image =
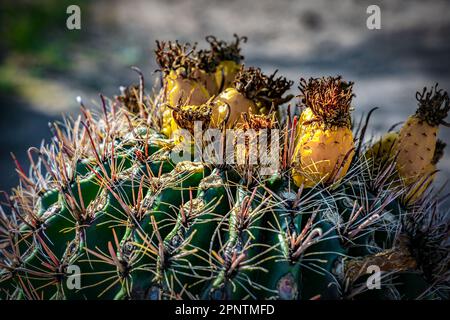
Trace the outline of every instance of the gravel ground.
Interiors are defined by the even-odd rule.
[[[67,58],[69,69],[63,73],[53,73],[49,76],[31,78],[20,68],[15,82],[21,94],[17,96],[3,95],[0,119],[2,134],[0,138],[0,189],[10,189],[17,181],[12,172],[13,165],[8,152],[14,151],[21,162],[26,163],[25,150],[32,145],[38,145],[42,138],[49,139],[48,121],[61,118],[61,112],[77,114],[76,96],[82,94],[86,101],[97,100],[99,92],[111,95],[118,93],[118,87],[135,80],[135,74],[129,69],[130,65],[140,66],[149,79],[156,68],[152,52],[155,39],[175,39],[202,43],[204,36],[212,34],[229,40],[235,32],[250,38],[243,49],[247,65],[256,65],[268,72],[278,69],[280,73],[297,82],[299,77],[342,74],[346,79],[355,81],[355,114],[356,118],[373,107],[381,108],[374,114],[370,134],[379,135],[393,124],[403,120],[416,109],[415,91],[438,81],[441,87],[450,90],[450,41],[450,20],[448,16],[450,1],[359,1],[353,0],[331,1],[291,1],[249,0],[243,1],[195,0],[121,1],[101,0],[89,5],[88,12],[82,12],[82,29],[83,37]],[[366,26],[366,9],[372,3],[381,7],[381,30],[369,30]],[[437,183],[450,179],[450,150],[438,167],[442,170]],[[440,136],[449,142],[450,129],[441,129]]]

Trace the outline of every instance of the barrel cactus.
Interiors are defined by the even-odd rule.
[[[206,38],[211,48],[199,50],[194,46],[177,42],[157,42],[156,54],[161,73],[161,85],[146,89],[141,71],[138,84],[132,84],[111,100],[101,95],[102,110],[89,110],[80,98],[81,116],[51,125],[54,137],[49,144],[28,150],[30,169],[26,171],[16,160],[20,184],[4,197],[0,218],[0,299],[273,299],[296,300],[326,299],[449,299],[449,258],[448,223],[441,204],[446,200],[431,183],[445,144],[436,141],[437,126],[443,124],[449,110],[448,94],[436,88],[418,94],[419,108],[398,133],[392,132],[378,141],[366,140],[366,133],[372,111],[359,122],[352,120],[353,83],[339,77],[300,79],[300,98],[297,105],[288,93],[293,83],[275,74],[267,75],[257,68],[243,66],[240,45],[247,39],[236,36],[236,40],[229,44],[214,37]]]

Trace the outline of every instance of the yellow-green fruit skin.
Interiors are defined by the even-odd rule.
[[[214,99],[213,105],[212,116],[212,127],[216,127],[222,124],[222,122],[226,119],[228,111],[228,104],[230,108],[230,114],[225,128],[231,128],[235,124],[237,125],[242,124],[243,119],[241,115],[246,112],[257,113],[257,108],[254,102],[246,97],[234,88],[228,88],[221,93],[218,97]]]
[[[208,101],[210,95],[205,87],[199,82],[179,76],[176,71],[171,71],[164,79],[164,92],[165,102],[171,106],[175,106],[188,104],[195,105],[201,105]],[[169,137],[171,137],[174,131],[177,127],[172,116],[172,109],[164,105],[162,105],[160,110],[162,119],[162,133]]]
[[[216,81],[216,73],[208,73],[202,70],[201,70],[196,69],[193,73],[193,78],[198,82],[205,88],[208,93],[209,96],[214,96],[218,94],[219,92],[219,87]]]
[[[197,81],[190,79],[185,78],[178,76],[176,72],[172,71],[165,77],[165,82],[166,102],[172,106],[183,105],[187,104],[194,105],[200,105],[206,102],[211,97],[207,90],[202,84]]]
[[[178,129],[178,127],[172,115],[173,110],[172,110],[168,108],[164,108],[162,116],[162,127],[161,132],[168,137],[171,138],[176,130]]]
[[[436,126],[432,126],[412,115],[401,128],[394,149],[395,154],[397,154],[397,172],[406,185],[414,183],[417,178],[421,178],[426,173],[427,169],[432,162],[436,146],[438,127]]]
[[[422,196],[434,180],[436,173],[436,166],[430,163],[424,169],[421,176],[414,181],[414,183],[406,195],[406,201],[409,203],[414,203],[422,198]]]
[[[398,132],[391,131],[385,134],[366,151],[365,155],[367,159],[372,161],[373,165],[377,166],[381,166],[386,163],[391,159],[393,159],[394,153],[394,146],[399,136]]]
[[[297,146],[301,136],[302,136],[305,128],[307,128],[307,123],[310,123],[315,117],[311,109],[309,108],[305,108],[300,115],[296,129],[295,136],[295,145]]]
[[[221,61],[218,66],[215,73],[215,79],[218,87],[219,89],[222,84],[223,81],[223,89],[227,89],[227,88],[231,87],[234,80],[241,67],[241,65],[231,60],[224,60],[226,61]]]
[[[304,122],[299,122],[300,132],[293,156],[293,168],[292,175],[294,182],[297,186],[312,187],[319,183],[326,183],[332,177],[336,182],[344,177],[348,170],[354,154],[354,141],[352,131],[346,127],[339,127],[326,129],[318,122],[314,122],[305,125]]]
[[[375,166],[382,166],[394,160],[395,155],[398,153],[397,164],[397,168],[398,177],[402,178],[401,184],[408,186],[414,184],[406,195],[408,203],[414,203],[422,196],[434,179],[436,169],[436,165],[430,163],[434,155],[429,153],[434,151],[436,143],[427,139],[424,141],[417,141],[412,132],[417,136],[414,128],[419,122],[413,117],[411,117],[400,132],[389,132],[384,135],[366,151],[365,155],[367,159],[371,160]],[[437,132],[434,128],[425,123],[421,123],[418,128],[430,130],[432,137]],[[418,147],[422,145],[419,152],[423,152],[425,148],[426,157],[419,153],[404,148],[409,148],[414,146],[413,150],[417,150]],[[425,137],[421,132],[420,136]],[[415,146],[415,141],[419,145]],[[412,172],[418,172],[416,175]]]

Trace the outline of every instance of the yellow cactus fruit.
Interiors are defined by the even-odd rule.
[[[215,73],[209,73],[205,71],[200,69],[196,69],[195,71],[194,69],[194,76],[197,82],[200,83],[203,88],[206,89],[207,95],[209,97],[215,96],[219,93],[219,89],[216,83],[215,77]],[[201,93],[204,94],[204,92]]]
[[[241,67],[242,66],[234,61],[229,60],[220,62],[217,68],[215,75],[215,80],[218,86],[223,88],[223,90],[224,90],[231,87],[235,78]]]
[[[219,86],[216,81],[216,73],[219,62],[215,56],[212,51],[204,50],[200,50],[195,57],[196,61],[196,65],[193,70],[192,77],[205,88],[210,96],[216,96],[219,92]]]
[[[218,88],[222,91],[232,86],[234,80],[241,67],[241,63],[244,58],[240,53],[241,49],[240,44],[247,41],[247,37],[240,37],[234,33],[235,41],[229,44],[227,42],[220,40],[213,36],[206,37],[206,41],[209,42],[211,48],[211,52],[218,64],[215,74],[215,78]]]
[[[241,114],[247,112],[256,113],[256,106],[254,102],[246,97],[234,88],[228,88],[221,93],[215,100],[215,107],[213,110],[213,127],[217,127],[225,121],[227,124],[227,129],[237,122],[241,122]]]
[[[440,160],[443,156],[446,145],[442,140],[438,139],[436,143],[436,148],[432,160],[424,169],[422,174],[420,178],[415,181],[411,186],[408,192],[404,198],[404,201],[409,204],[413,204],[414,203],[421,199],[424,194],[432,183],[436,175],[437,171],[437,165]]]
[[[161,42],[157,41],[156,60],[163,74],[163,82],[164,102],[168,103],[173,106],[180,104],[201,104],[206,102],[209,98],[209,93],[202,83],[195,77],[199,73],[194,71],[199,69],[201,64],[196,56],[195,45],[192,47],[188,44],[181,45],[179,42]]]
[[[195,45],[193,48],[188,44],[182,45],[177,42],[161,42],[157,41],[156,59],[163,75],[163,83],[160,112],[162,125],[162,132],[168,136],[170,136],[174,128],[174,122],[172,118],[172,111],[168,106],[174,107],[180,105],[199,105],[203,104],[209,100],[210,95],[206,87],[207,78],[204,72],[201,68],[202,64],[206,64],[205,58],[201,59],[195,56]]]
[[[178,104],[184,104],[199,105],[204,103],[211,97],[206,87],[197,80],[189,79],[179,75],[181,74],[176,71],[171,71],[165,80],[167,83],[166,100],[169,105],[174,106]],[[197,76],[200,72],[196,72]]]
[[[212,126],[217,127],[221,126],[225,124],[227,129],[243,123],[242,113],[265,114],[269,113],[270,109],[288,101],[292,98],[292,94],[283,98],[284,93],[291,87],[292,82],[283,77],[275,78],[276,72],[269,76],[264,75],[259,68],[247,68],[241,67],[241,68],[235,79],[232,87],[225,90],[214,99],[214,104],[212,118]]]
[[[173,118],[175,123],[177,127],[182,128],[188,130],[192,134],[194,134],[194,124],[196,121],[200,121],[202,126],[201,130],[205,130],[209,128],[211,117],[212,112],[211,101],[208,101],[207,103],[200,105],[189,105],[173,108]]]
[[[174,120],[172,115],[173,111],[168,105],[160,108],[163,109],[162,116],[162,125],[161,132],[167,137],[172,137],[173,134],[178,128],[175,121]]]
[[[167,121],[168,125],[163,129],[163,132],[166,136],[177,139],[178,135],[178,130],[181,128],[189,131],[193,136],[194,132],[194,125],[195,121],[202,121],[202,130],[206,130],[209,126],[211,119],[212,108],[211,105],[211,99],[207,103],[200,105],[188,105],[172,107],[173,106],[168,106],[167,109],[171,115],[165,116],[171,119]]]
[[[172,74],[176,71],[172,71],[166,78],[167,88],[167,94],[166,103],[161,105],[160,109],[162,124],[161,132],[170,137],[176,126],[172,116],[172,110],[168,106],[176,106],[181,104],[194,105],[200,105],[206,102],[209,95],[205,87],[201,85],[197,82],[189,79],[183,79]]]
[[[425,88],[420,92],[416,92],[416,98],[419,102],[419,106],[415,114],[409,117],[399,131],[399,136],[395,143],[394,152],[397,156],[397,171],[399,176],[405,185],[410,185],[416,182],[416,180],[423,177],[433,160],[435,156],[438,129],[440,124],[448,126],[449,124],[444,121],[447,116],[450,109],[450,102],[447,92],[438,89],[437,85],[429,91]]]
[[[339,77],[312,78],[307,81],[301,78],[299,88],[301,92],[302,103],[305,108],[298,124],[299,137],[295,147],[292,162],[293,167],[292,174],[294,182],[297,186],[312,187],[319,183],[327,184],[339,181],[347,172],[354,155],[354,141],[351,129],[351,120],[350,116],[351,102],[354,95],[352,91],[353,82],[346,82]]]
[[[366,150],[365,154],[366,158],[372,161],[372,166],[381,168],[391,160],[393,160],[393,150],[395,143],[397,140],[399,135],[398,132],[392,131],[384,135]]]

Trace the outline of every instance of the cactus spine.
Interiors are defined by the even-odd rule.
[[[138,85],[130,85],[113,101],[102,96],[103,114],[94,114],[82,103],[82,116],[51,126],[55,137],[50,144],[28,150],[31,169],[27,172],[17,163],[20,185],[4,198],[0,212],[0,299],[282,299],[289,300],[336,299],[448,299],[450,251],[448,245],[448,223],[441,208],[445,198],[433,192],[431,184],[422,184],[420,194],[414,203],[401,200],[411,196],[412,188],[394,183],[401,171],[392,161],[378,169],[369,156],[400,146],[392,142],[377,144],[377,152],[365,152],[371,147],[363,142],[367,124],[352,132],[350,113],[352,83],[333,77],[300,81],[300,88],[305,109],[298,122],[288,111],[284,120],[277,118],[274,106],[281,107],[293,97],[285,94],[292,83],[281,77],[265,76],[256,68],[240,69],[231,86],[212,97],[217,89],[211,82],[217,74],[210,59],[218,45],[228,64],[223,43],[215,39],[212,50],[193,53],[178,43],[158,44],[157,59],[163,69],[164,82],[159,95],[147,95],[142,74]],[[236,123],[246,138],[238,156],[245,158],[242,163],[214,163],[189,152],[196,142],[191,140],[196,120],[202,120],[201,134],[218,125],[221,139],[227,139],[228,129]],[[448,96],[438,90],[434,98],[421,94],[424,106],[396,140],[404,139],[404,145],[430,149],[434,155],[428,164],[435,165],[443,144],[431,144],[435,128],[421,117],[426,114],[440,123],[448,110]],[[267,175],[261,162],[252,163],[249,158],[265,149],[262,144],[252,147],[268,130],[278,146],[268,161],[279,165]],[[384,271],[381,290],[366,290],[367,264],[376,263]],[[214,122],[214,110],[220,101],[229,106],[223,125]],[[73,283],[73,271],[80,273],[79,283]],[[180,149],[191,156],[179,161]],[[232,73],[223,66],[222,75],[232,78]],[[427,139],[412,139],[426,130]],[[310,163],[316,164],[316,171],[306,169]],[[237,55],[238,38],[231,51]],[[180,133],[180,139],[171,138],[172,132]],[[188,150],[182,150],[183,142],[188,142]]]

